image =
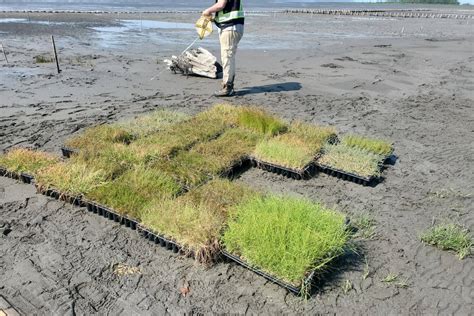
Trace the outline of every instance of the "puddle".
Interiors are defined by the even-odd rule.
[[[111,48],[109,47],[117,48],[121,46],[125,43],[130,43],[134,39],[142,42],[145,40],[149,44],[176,43],[174,44],[184,43],[195,38],[194,24],[186,23],[170,22],[150,20],[119,20],[120,26],[91,27],[92,30],[96,31],[96,38],[102,47]]]
[[[121,33],[121,32],[146,30],[161,29],[180,29],[187,30],[194,29],[194,25],[189,23],[167,22],[162,21],[146,20],[120,20],[121,26],[99,27],[92,27],[93,30],[100,32]]]
[[[2,18],[4,19],[0,19],[0,23],[29,23],[45,25],[58,25],[67,24],[64,22],[56,22],[37,20],[32,20],[13,18]]]
[[[0,19],[0,23],[24,23],[28,21],[25,19],[9,18],[2,18],[4,19]]]
[[[2,76],[11,77],[17,77],[25,78],[43,74],[47,74],[51,71],[45,67],[41,68],[41,67],[30,68],[24,67],[4,67],[6,68],[2,68],[1,74]],[[51,69],[55,69],[53,68],[51,67]]]

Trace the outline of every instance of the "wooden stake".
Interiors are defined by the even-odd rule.
[[[61,71],[61,70],[59,66],[59,64],[57,52],[55,44],[54,36],[52,35],[51,37],[53,49],[56,63],[58,75]]]
[[[0,45],[2,49],[2,51],[4,55],[5,59],[8,65],[8,62],[9,64],[7,57],[3,44],[4,43],[0,43]]]

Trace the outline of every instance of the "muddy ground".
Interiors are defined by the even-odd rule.
[[[444,19],[405,19],[267,14],[249,17],[238,58],[237,96],[231,99],[234,104],[258,104],[288,120],[297,119],[336,126],[341,133],[352,132],[393,140],[398,160],[384,171],[382,183],[374,187],[365,187],[321,174],[309,181],[297,181],[252,169],[237,180],[262,189],[299,195],[322,201],[356,218],[367,215],[375,220],[374,237],[356,239],[357,253],[348,254],[319,282],[312,297],[305,301],[239,266],[221,263],[207,269],[148,242],[132,231],[78,208],[35,194],[34,187],[0,177],[0,294],[23,314],[125,314],[242,313],[375,314],[471,314],[474,298],[474,262],[472,256],[460,261],[454,254],[421,244],[419,235],[432,224],[450,220],[474,230],[474,174],[472,165],[474,154],[474,34],[471,21]],[[119,28],[138,16],[44,14],[0,14],[0,18],[26,19],[0,23],[0,33],[9,61],[8,65],[0,54],[0,150],[16,146],[30,146],[57,153],[66,138],[94,124],[125,119],[160,108],[196,113],[220,101],[209,96],[218,86],[218,81],[175,75],[168,72],[161,61],[185,48],[195,37],[190,29],[150,29],[146,26]],[[49,37],[55,34],[63,72],[57,76],[54,64],[34,64],[34,56],[51,52]],[[188,23],[197,17],[191,15],[145,15],[141,19]],[[200,44],[218,55],[216,35]],[[390,274],[398,276],[398,281],[389,283],[382,281]],[[189,288],[190,292],[184,297],[179,290]]]

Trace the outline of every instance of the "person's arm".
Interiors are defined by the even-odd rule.
[[[202,12],[202,15],[207,16],[209,16],[224,9],[227,3],[227,0],[218,0],[218,2],[212,6],[208,8]]]

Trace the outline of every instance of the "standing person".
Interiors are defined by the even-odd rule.
[[[235,57],[238,45],[244,33],[244,13],[242,4],[242,0],[216,0],[216,3],[202,12],[203,16],[210,16],[215,13],[214,21],[219,30],[219,35],[221,50],[221,58],[223,70],[223,78],[222,89],[214,93],[215,96],[220,97],[225,97],[232,96],[234,92],[235,66]]]

